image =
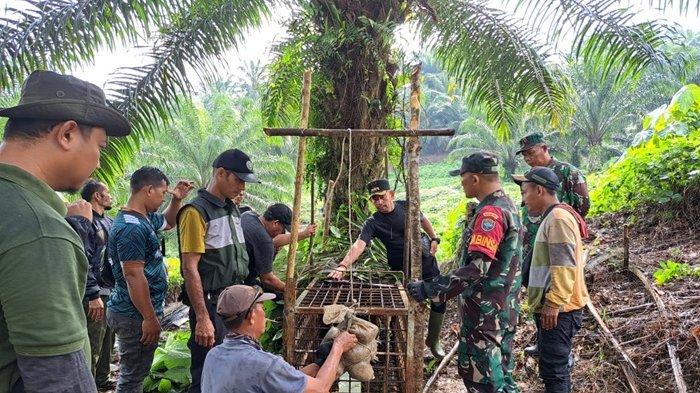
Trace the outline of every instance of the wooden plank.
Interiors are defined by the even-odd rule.
[[[456,130],[447,128],[437,129],[416,129],[405,130],[381,129],[351,129],[353,137],[407,137],[430,136],[453,136]],[[298,136],[302,137],[306,136],[337,137],[347,137],[351,132],[347,129],[336,129],[306,128],[262,128],[266,135],[271,136]]]
[[[301,193],[304,170],[304,159],[306,138],[300,138],[299,142],[296,166],[295,189],[294,193],[293,212],[291,234],[291,242],[287,258],[287,263],[286,280],[284,297],[285,303],[284,312],[285,316],[284,325],[283,342],[285,346],[285,358],[289,363],[293,363],[295,330],[296,274],[295,275],[296,261],[296,256],[298,245],[299,224],[301,205]],[[311,71],[305,70],[303,78],[302,102],[301,127],[305,129],[308,125],[310,99]]]

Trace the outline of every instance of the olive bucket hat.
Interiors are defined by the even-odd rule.
[[[102,127],[106,130],[107,136],[124,136],[130,134],[131,128],[127,120],[121,113],[107,105],[103,90],[97,86],[72,76],[59,74],[51,71],[34,71],[26,80],[22,88],[20,100],[17,106],[6,108],[0,108],[0,117],[32,119],[53,120],[60,121],[73,120],[81,124]]]

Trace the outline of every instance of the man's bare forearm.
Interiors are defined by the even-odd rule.
[[[127,286],[130,298],[132,302],[144,319],[157,319],[157,316],[151,302],[150,293],[147,280],[142,269],[138,270],[134,269],[126,269],[124,272],[124,276]]]
[[[191,306],[195,313],[197,319],[209,318],[209,316],[204,299],[203,286],[201,281],[201,277],[197,269],[197,265],[201,257],[201,254],[188,255],[188,253],[183,253],[183,276],[185,283],[185,287]]]

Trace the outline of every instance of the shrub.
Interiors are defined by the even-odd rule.
[[[671,280],[680,279],[691,276],[698,278],[700,278],[700,267],[694,268],[685,263],[669,260],[660,262],[660,266],[653,274],[654,277],[658,285],[663,285]]]

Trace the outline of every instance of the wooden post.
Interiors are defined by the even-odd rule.
[[[284,338],[285,358],[289,363],[293,363],[295,331],[296,276],[295,271],[295,266],[298,243],[299,223],[301,203],[301,193],[304,169],[304,159],[306,138],[302,136],[299,140],[296,170],[291,237],[291,242],[287,258],[287,264],[285,290],[284,297],[285,304],[284,309]],[[305,70],[303,78],[301,128],[307,128],[309,115],[310,99],[311,70]]]
[[[310,220],[310,224],[315,224],[315,173],[311,173],[311,200],[310,205],[311,209]],[[308,258],[307,263],[309,266],[313,266],[313,255],[312,250],[313,248],[315,235],[312,234],[309,240],[308,254]]]
[[[407,221],[410,226],[410,238],[406,238],[410,246],[410,281],[422,279],[422,253],[420,223],[420,199],[418,179],[418,171],[420,144],[417,136],[412,136],[408,138],[407,156],[407,184],[408,208]],[[423,361],[425,328],[426,323],[425,304],[411,300],[409,305],[408,340],[406,392],[422,392],[424,382]],[[415,130],[419,129],[420,111],[420,86],[419,82],[421,65],[417,64],[413,69],[411,77],[411,93],[410,100],[411,114],[410,129]]]
[[[625,269],[628,270],[629,268],[629,227],[626,223],[623,227],[623,264]]]

